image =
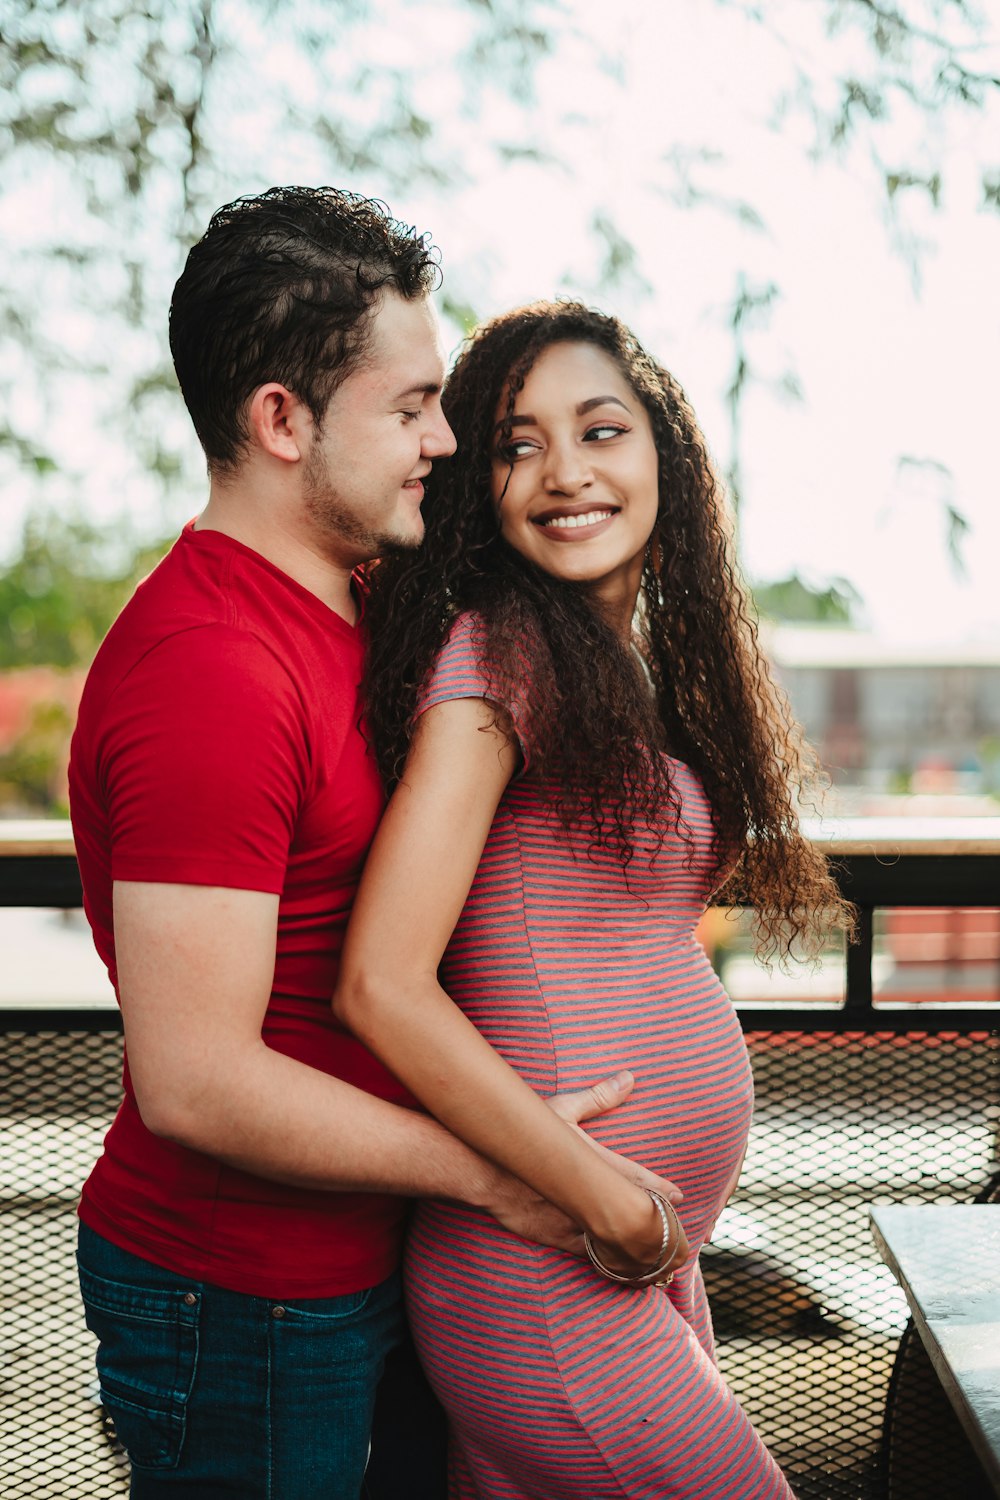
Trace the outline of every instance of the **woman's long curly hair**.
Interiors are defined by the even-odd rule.
[[[442,405],[458,440],[458,455],[436,467],[427,484],[424,545],[388,556],[369,570],[368,724],[384,780],[391,789],[402,775],[418,700],[456,615],[468,609],[479,617],[476,639],[491,701],[519,705],[530,725],[531,771],[559,822],[588,830],[591,850],[606,849],[620,860],[626,880],[642,831],[658,827],[653,859],[668,829],[686,838],[668,758],[649,750],[665,750],[699,774],[711,807],[717,843],[719,902],[747,902],[755,908],[758,946],[766,958],[796,946],[815,952],[829,925],[850,928],[851,918],[822,856],[800,832],[797,803],[822,785],[818,766],[760,652],[752,610],[734,565],[721,491],[691,409],[678,383],[652,359],[620,321],[574,302],[542,302],[514,310],[484,325],[469,339],[446,385]],[[636,618],[637,642],[646,670],[604,617],[587,587],[553,578],[518,554],[501,536],[490,484],[496,453],[509,442],[516,400],[535,361],[549,345],[568,342],[593,344],[613,360],[649,415],[659,460],[659,514],[646,551]],[[497,721],[510,733],[511,718],[500,708]]]

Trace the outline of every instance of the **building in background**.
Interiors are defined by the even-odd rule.
[[[973,798],[968,811],[997,811],[994,799],[1000,795],[1000,642],[948,645],[887,643],[870,634],[847,628],[771,625],[765,639],[787,694],[833,781],[839,801],[858,811],[875,811],[871,800],[894,794]]]

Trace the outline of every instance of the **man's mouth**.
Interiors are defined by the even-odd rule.
[[[423,482],[431,471],[431,466],[429,465],[420,475],[412,476],[403,484],[403,488],[413,491],[419,491],[420,495],[423,495],[424,487]]]

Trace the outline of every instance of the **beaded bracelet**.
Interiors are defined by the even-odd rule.
[[[664,1287],[670,1284],[674,1274],[667,1269],[676,1252],[677,1245],[667,1253],[671,1235],[671,1216],[676,1226],[678,1242],[681,1234],[680,1221],[672,1205],[663,1196],[651,1189],[645,1189],[660,1217],[662,1228],[662,1236],[655,1267],[651,1271],[635,1276],[623,1275],[612,1270],[601,1261],[596,1252],[589,1232],[584,1233],[584,1244],[589,1261],[596,1271],[608,1279],[620,1284],[637,1287],[654,1286]]]

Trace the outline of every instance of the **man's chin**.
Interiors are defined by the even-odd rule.
[[[424,539],[424,531],[422,526],[418,533],[387,535],[381,539],[378,549],[377,556],[381,558],[397,556],[414,552],[420,548]]]

